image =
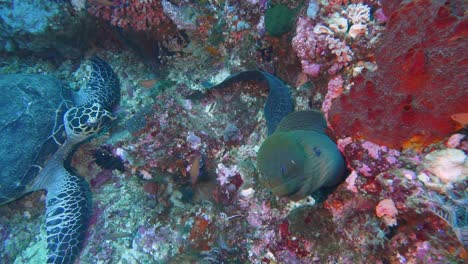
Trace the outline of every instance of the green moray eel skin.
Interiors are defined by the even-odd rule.
[[[252,70],[248,71],[244,71],[230,76],[218,84],[208,88],[208,91],[217,89],[221,89],[239,81],[266,81],[268,85],[269,93],[264,109],[264,113],[266,120],[269,135],[273,133],[279,123],[285,116],[293,111],[293,101],[291,97],[289,88],[282,81],[272,74],[258,70]],[[194,99],[203,96],[198,93],[194,93],[187,99]]]
[[[257,165],[260,172],[259,180],[262,185],[271,190],[273,194],[280,196],[285,196],[295,200],[304,198],[312,193],[322,187],[331,187],[339,183],[344,177],[346,170],[344,160],[336,145],[325,133],[326,123],[321,113],[317,111],[301,111],[294,112],[285,117],[278,125],[277,130],[263,142],[257,154]]]

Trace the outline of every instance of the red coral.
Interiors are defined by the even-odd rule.
[[[163,9],[160,2],[155,0],[151,1],[128,0],[126,1],[110,1],[105,4],[99,1],[93,1],[88,9],[88,12],[99,18],[111,22],[112,25],[125,29],[132,29],[138,31],[159,30],[160,26],[166,24],[170,23],[170,19],[163,13]]]
[[[193,223],[188,240],[192,249],[204,251],[208,251],[210,250],[216,236],[213,235],[213,229],[214,227],[211,220],[206,217],[205,213],[201,213],[203,214],[199,214],[193,218]]]
[[[385,13],[386,14],[390,14],[397,10],[399,6],[402,1],[403,0],[394,0],[392,1],[383,1],[382,3],[382,7]]]
[[[354,86],[348,95],[343,95],[334,101],[328,116],[330,123],[339,137],[352,136],[356,138],[365,138],[374,142],[395,148],[406,147],[423,147],[441,139],[454,130],[454,124],[449,117],[453,114],[468,111],[468,93],[466,89],[468,85],[466,46],[467,26],[468,18],[457,10],[462,10],[461,1],[449,1],[444,2],[427,0],[419,0],[403,5],[390,15],[387,28],[380,47],[375,54],[378,70],[354,78]]]

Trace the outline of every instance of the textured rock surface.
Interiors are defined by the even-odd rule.
[[[0,51],[12,52],[27,51],[46,53],[53,56],[60,55],[67,57],[76,57],[80,55],[84,44],[84,37],[90,34],[84,25],[90,21],[74,11],[72,7],[65,1],[29,0],[0,1]]]

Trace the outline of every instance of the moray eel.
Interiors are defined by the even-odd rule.
[[[313,110],[293,112],[293,101],[288,87],[278,78],[268,73],[257,70],[241,72],[230,76],[219,84],[208,88],[208,91],[215,89],[220,89],[239,81],[247,80],[266,81],[269,89],[269,94],[264,108],[264,112],[269,136],[262,144],[257,154],[257,164],[260,174],[259,178],[260,184],[272,191],[275,195],[288,197],[295,200],[304,198],[322,187],[331,187],[343,180],[346,172],[345,162],[336,145],[325,133],[327,125],[322,113]],[[201,94],[194,93],[189,99],[200,98]]]
[[[261,184],[271,190],[273,194],[280,196],[286,196],[294,200],[302,199],[322,187],[332,187],[339,183],[345,176],[346,169],[344,160],[335,143],[324,133],[327,126],[323,115],[316,110],[294,112],[286,116],[278,125],[277,130],[263,142],[257,154],[257,166],[260,172],[259,180]]]
[[[244,71],[230,76],[218,84],[208,88],[208,91],[224,88],[236,82],[243,81],[266,81],[268,85],[269,93],[264,109],[264,113],[269,135],[273,133],[281,119],[293,111],[293,101],[290,94],[289,88],[279,79],[273,75],[259,70],[252,70],[248,71]],[[197,99],[204,95],[197,91],[189,96],[188,99]]]

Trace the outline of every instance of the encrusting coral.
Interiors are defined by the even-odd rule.
[[[375,55],[375,59],[378,67],[376,71],[363,73],[352,80],[354,84],[349,93],[334,100],[328,115],[328,120],[339,138],[349,136],[367,139],[379,144],[395,148],[412,148],[418,150],[440,140],[455,130],[455,124],[450,118],[453,114],[466,112],[468,99],[467,89],[459,89],[468,83],[467,64],[463,62],[466,57],[466,47],[464,39],[466,32],[467,17],[461,12],[451,9],[451,5],[458,5],[457,1],[449,1],[445,4],[439,1],[420,0],[403,4],[389,18],[387,27]],[[411,32],[403,35],[402,32]]]
[[[321,73],[327,73],[331,75],[337,74],[341,69],[349,64],[353,58],[353,52],[346,44],[346,43],[336,38],[332,35],[332,31],[321,25],[315,25],[310,19],[302,17],[298,19],[296,31],[296,35],[292,41],[292,45],[298,56],[301,61],[303,72],[313,77],[317,77]],[[327,58],[330,56],[334,58],[331,60]]]

